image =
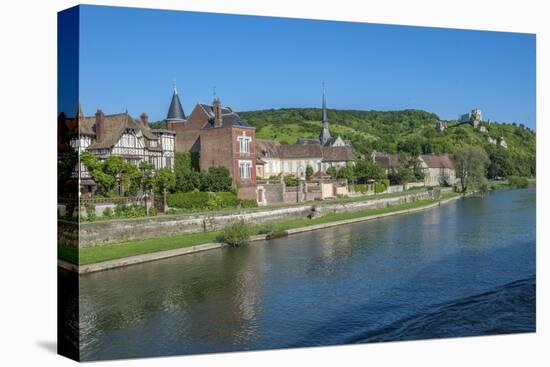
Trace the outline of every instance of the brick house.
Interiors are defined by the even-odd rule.
[[[257,199],[256,186],[256,163],[255,128],[242,119],[229,107],[222,106],[220,99],[216,97],[211,105],[203,104],[196,105],[187,119],[185,116],[175,88],[167,117],[167,129],[176,134],[175,152],[195,152],[199,154],[199,164],[201,171],[205,171],[212,167],[227,167],[235,185],[239,187],[238,197],[244,199]]]

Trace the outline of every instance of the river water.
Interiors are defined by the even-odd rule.
[[[535,332],[535,189],[497,191],[480,198],[461,199],[437,208],[411,214],[331,228],[253,244],[247,247],[216,250],[81,276],[78,297],[80,304],[80,351],[82,360],[91,360],[297,347],[525,332]]]

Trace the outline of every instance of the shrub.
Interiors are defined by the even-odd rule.
[[[275,226],[271,223],[266,223],[266,224],[259,225],[257,230],[258,234],[264,234],[266,235],[271,234],[275,232]]]
[[[245,223],[243,219],[229,224],[224,227],[219,238],[220,241],[223,242],[232,247],[237,247],[242,246],[248,244],[250,238],[251,232],[250,226]]]
[[[96,219],[95,206],[92,204],[86,204],[84,205],[86,212],[86,219],[90,221],[94,221]]]
[[[375,193],[380,193],[384,192],[387,188],[382,182],[376,182],[374,185],[374,189]]]
[[[364,193],[368,192],[368,188],[367,184],[356,184],[354,187],[355,191],[358,192],[365,194]]]
[[[205,209],[210,198],[210,194],[207,192],[200,192],[197,190],[185,193],[181,192],[167,195],[168,206],[182,209],[191,210],[200,210]]]
[[[157,216],[158,212],[158,210],[154,207],[153,207],[149,209],[148,215],[151,216]]]
[[[110,207],[106,207],[103,211],[103,216],[107,218],[108,218],[112,217],[114,213],[113,212],[112,208]]]
[[[287,175],[289,176],[284,176],[284,182],[286,186],[298,186],[298,179],[295,177],[291,175]]]
[[[194,191],[185,193],[181,192],[172,194],[169,194],[167,198],[168,206],[190,211],[205,210],[217,210],[225,208],[236,208],[238,204],[238,200],[236,194],[232,192],[220,192],[216,193],[202,192],[195,190]]]
[[[236,194],[233,192],[219,192],[215,194],[221,199],[221,208],[232,208],[237,207],[238,203],[238,199]]]
[[[221,208],[222,206],[223,199],[215,194],[211,193],[206,204],[206,208],[209,210],[217,210]]]
[[[241,208],[256,208],[258,205],[256,200],[252,199],[244,199],[239,202]]]
[[[509,176],[511,177],[508,177],[508,183],[510,187],[515,188],[524,188],[528,187],[529,183],[528,179],[524,177],[513,176]]]
[[[128,218],[141,217],[146,215],[145,210],[143,206],[139,205],[124,205],[120,204],[115,207],[115,214],[117,217],[124,218]]]

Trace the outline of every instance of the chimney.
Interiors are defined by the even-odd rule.
[[[105,116],[102,110],[98,109],[95,115],[96,119],[95,125],[96,141],[100,141],[103,139],[105,132],[104,120]]]
[[[140,120],[143,125],[143,126],[148,127],[148,114],[145,112],[143,112],[140,116]]]
[[[216,126],[221,126],[223,121],[222,118],[222,108],[221,103],[219,98],[215,98],[213,102],[213,106],[215,123]]]

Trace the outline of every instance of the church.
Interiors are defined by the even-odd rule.
[[[257,176],[263,178],[282,175],[294,175],[301,178],[305,178],[305,171],[308,166],[312,167],[313,172],[323,177],[329,167],[334,167],[338,169],[345,166],[349,163],[355,162],[356,158],[354,154],[351,142],[343,139],[339,136],[333,137],[330,132],[325,90],[323,86],[322,109],[322,127],[318,138],[299,138],[295,144],[281,144],[274,140],[257,140]]]

